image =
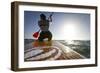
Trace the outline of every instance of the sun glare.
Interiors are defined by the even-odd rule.
[[[77,34],[77,29],[75,25],[76,24],[73,24],[69,23],[71,24],[66,23],[66,25],[65,23],[62,29],[63,35],[64,35],[64,39],[69,40],[74,40],[77,36],[76,32]]]

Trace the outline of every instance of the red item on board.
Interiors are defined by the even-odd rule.
[[[33,37],[36,38],[38,38],[40,30],[37,32],[33,33]]]

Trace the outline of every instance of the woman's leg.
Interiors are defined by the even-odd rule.
[[[52,40],[52,34],[49,30],[48,33],[48,38],[47,36],[49,42],[50,41]]]
[[[52,35],[50,31],[44,31],[46,32],[41,32],[39,37],[38,40],[42,42],[44,40],[42,39],[48,38],[48,41],[51,41],[52,37]]]
[[[38,37],[39,42],[43,42],[44,37],[44,33],[42,32],[40,32],[40,34],[39,39]]]

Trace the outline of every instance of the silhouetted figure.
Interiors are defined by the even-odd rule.
[[[50,15],[50,16],[47,20],[46,17],[44,14],[40,14],[40,21],[39,19],[38,24],[40,28],[40,31],[41,29],[40,35],[38,39],[40,42],[44,42],[42,41],[46,38],[49,40],[47,41],[51,41],[52,37],[52,33],[49,31],[49,27],[51,25],[49,25],[51,21],[52,23],[52,19],[51,16],[53,15]]]

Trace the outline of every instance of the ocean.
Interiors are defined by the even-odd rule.
[[[82,55],[87,58],[90,58],[90,40],[54,40],[52,41],[57,41],[64,45],[64,46],[68,46],[69,47],[78,53]],[[34,39],[24,39],[24,50],[26,50],[33,47],[31,43],[35,41]]]

